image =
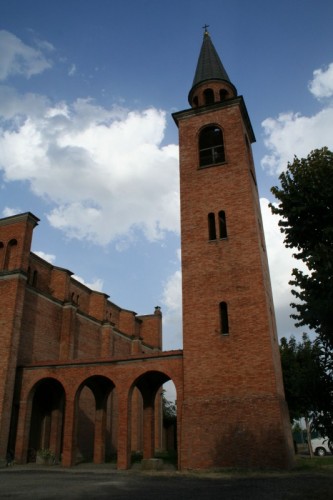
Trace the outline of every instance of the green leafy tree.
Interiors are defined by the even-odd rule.
[[[313,395],[314,406],[308,408],[312,413],[314,426],[333,441],[333,274],[333,154],[327,147],[313,151],[305,158],[299,159],[295,157],[293,163],[289,163],[286,171],[279,176],[280,187],[276,186],[270,189],[280,203],[270,205],[272,212],[280,216],[279,227],[285,237],[284,241],[286,246],[295,250],[294,257],[304,263],[307,268],[306,273],[297,268],[292,270],[292,293],[297,300],[290,305],[296,310],[292,316],[296,322],[296,326],[307,326],[318,335],[315,344],[317,359],[312,380],[309,380],[309,387],[302,387],[305,392],[302,397],[309,403],[308,394],[312,392],[312,385],[315,384],[316,389]],[[286,390],[288,401],[288,391],[296,390],[292,382],[286,382],[291,384]],[[304,354],[309,347],[305,341]],[[291,414],[295,411],[291,405]],[[282,344],[283,350],[287,346]]]
[[[331,390],[330,386],[332,378],[328,376],[327,366],[323,361],[323,354],[327,350],[322,348],[319,341],[311,341],[305,332],[302,337],[302,342],[297,342],[293,335],[289,340],[283,337],[280,342],[280,351],[286,400],[288,405],[291,422],[304,418],[306,423],[306,427],[309,443],[311,439],[310,424],[324,435],[329,435],[326,429],[330,427],[329,419],[332,415],[329,405],[330,398],[328,396]]]
[[[333,197],[333,153],[326,148],[310,152],[307,158],[299,159],[295,157],[293,163],[288,165],[288,169],[279,176],[281,187],[274,186],[271,190],[279,202],[278,206],[270,204],[272,212],[280,216],[279,226],[285,237],[284,243],[287,247],[295,249],[294,257],[304,262],[308,268],[308,272],[304,272],[298,269],[292,271],[293,280],[289,283],[293,286],[292,292],[298,301],[290,305],[297,311],[292,316],[296,321],[296,326],[307,326],[318,334],[323,342],[327,344],[329,348],[333,349]]]
[[[310,418],[316,410],[318,405],[317,396],[321,393],[322,371],[320,360],[320,350],[318,346],[310,340],[307,334],[303,334],[302,342],[297,342],[293,335],[288,341],[284,336],[280,342],[280,351],[286,400],[288,405],[291,422],[298,420],[303,417]]]

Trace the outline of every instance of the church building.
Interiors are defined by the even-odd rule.
[[[133,452],[140,452],[147,461],[163,448],[161,424],[161,388],[169,379],[174,382],[177,393],[177,452],[179,469],[208,469],[224,467],[270,467],[287,468],[293,465],[294,455],[288,411],[285,401],[268,264],[251,146],[255,138],[244,100],[230,79],[215,49],[209,33],[205,30],[193,83],[188,95],[189,108],[172,114],[179,133],[183,315],[183,350],[162,351],[162,314],[158,307],[150,314],[140,316],[113,303],[106,294],[91,290],[74,279],[72,271],[52,265],[31,252],[32,233],[40,220],[30,212],[0,219],[0,462],[10,451],[18,464],[34,460],[39,449],[51,450],[55,460],[65,466],[70,466],[85,458],[100,464],[116,456],[118,469],[129,469]]]

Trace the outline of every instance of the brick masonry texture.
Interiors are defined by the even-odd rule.
[[[0,459],[5,459],[8,450],[13,451],[18,462],[32,460],[38,448],[51,448],[64,467],[83,459],[100,463],[117,454],[118,469],[130,467],[131,451],[142,452],[145,459],[153,458],[156,449],[164,448],[161,421],[161,385],[172,379],[177,389],[177,429],[178,465],[180,469],[203,469],[221,467],[290,467],[293,462],[293,449],[287,408],[285,403],[268,266],[251,147],[254,137],[243,99],[236,96],[234,87],[225,82],[207,82],[196,87],[193,102],[196,107],[173,114],[179,128],[180,162],[181,231],[183,289],[183,351],[162,352],[162,314],[158,307],[152,314],[140,316],[113,303],[106,294],[91,290],[74,279],[71,271],[50,264],[31,252],[32,234],[39,220],[30,212],[0,220],[0,297],[1,303],[0,330]],[[200,168],[198,143],[201,130],[210,125],[221,128],[226,161]],[[225,212],[227,236],[219,239],[218,213]],[[222,332],[220,306],[221,302],[227,306],[228,332]],[[217,238],[209,238],[208,214],[214,214]],[[204,90],[213,89],[216,102],[206,106]]]

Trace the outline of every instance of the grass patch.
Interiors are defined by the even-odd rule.
[[[296,456],[296,470],[302,471],[331,470],[333,473],[333,456],[317,457],[310,458],[309,456]]]

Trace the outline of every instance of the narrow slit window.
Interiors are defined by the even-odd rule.
[[[209,240],[216,240],[216,233],[215,218],[215,214],[213,213],[209,213],[208,216],[208,226],[209,236]]]
[[[32,279],[32,286],[35,287],[37,286],[38,273],[35,269],[33,272]]]
[[[17,240],[15,239],[11,239],[7,245],[5,257],[4,262],[4,269],[7,270],[15,267],[14,261],[15,259],[15,250],[17,247]]]
[[[224,211],[219,211],[218,215],[219,225],[219,237],[222,239],[227,238],[227,231],[226,220],[226,216]]]
[[[222,130],[217,126],[213,125],[204,128],[200,133],[199,140],[199,147],[200,167],[204,167],[224,162],[225,160],[223,137]]]
[[[4,250],[4,245],[1,241],[0,244],[0,269],[2,269],[3,262]]]
[[[220,316],[221,334],[224,335],[228,335],[229,333],[229,327],[228,314],[228,310],[226,302],[221,302],[219,306],[220,306]]]

